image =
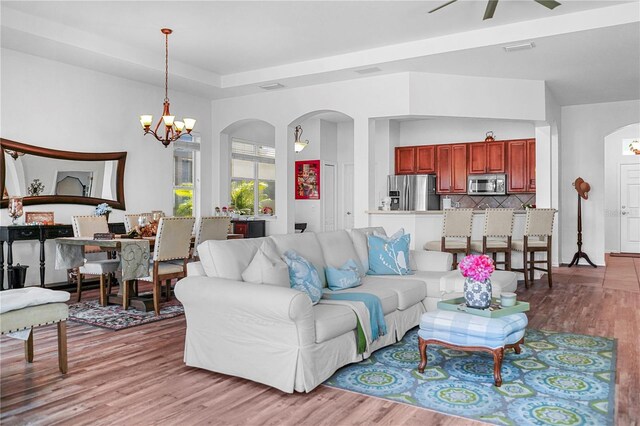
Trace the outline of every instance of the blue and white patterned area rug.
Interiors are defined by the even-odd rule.
[[[417,328],[407,333],[401,342],[377,351],[368,360],[346,366],[336,372],[324,385],[395,401],[444,413],[500,425],[614,425],[614,397],[616,358],[616,339],[567,333],[527,330],[521,353],[517,356],[513,350],[506,351],[502,367],[502,387],[493,387],[493,357],[486,353],[457,351],[434,345],[428,347],[428,363],[423,375],[417,372],[419,360]]]
[[[113,330],[120,330],[166,319],[175,317],[184,314],[184,307],[174,298],[167,302],[161,303],[160,315],[156,316],[154,311],[144,312],[131,307],[125,311],[121,305],[116,305],[100,306],[97,299],[71,304],[69,306],[69,320]]]

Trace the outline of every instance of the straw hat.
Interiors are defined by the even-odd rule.
[[[584,199],[588,199],[588,193],[591,189],[589,184],[586,182],[580,177],[578,177],[573,184],[580,197]]]

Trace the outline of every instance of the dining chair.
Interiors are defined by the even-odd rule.
[[[186,267],[190,252],[191,237],[195,219],[191,217],[162,217],[159,222],[154,247],[153,262],[149,269],[149,276],[139,279],[142,281],[152,282],[153,286],[153,297],[155,314],[159,316],[160,310],[161,284],[164,280],[167,287],[166,292],[167,300],[170,296],[171,288],[171,280],[175,278],[182,278],[186,276]],[[175,262],[180,259],[180,263]]]
[[[151,221],[153,217],[153,213],[139,213],[137,214],[126,214],[124,222],[125,226],[125,231],[128,233],[132,231],[138,224],[138,219],[142,216],[147,217],[147,221]]]
[[[485,219],[483,237],[481,241],[477,240],[472,240],[471,245],[471,250],[475,252],[479,252],[483,254],[492,253],[494,265],[503,264],[506,271],[511,270],[511,250],[512,236],[514,216],[514,209],[510,208],[488,208],[484,210],[485,214]],[[504,261],[501,262],[497,260],[497,253],[504,253]]]
[[[549,208],[528,208],[526,212],[525,226],[524,235],[522,240],[513,240],[511,246],[513,250],[523,252],[523,269],[512,269],[512,271],[523,272],[525,281],[525,288],[529,288],[530,284],[534,279],[534,271],[537,270],[547,272],[548,286],[552,288],[552,268],[551,264],[552,254],[552,242],[553,224],[556,210]],[[535,260],[535,256],[536,252],[542,252],[546,253],[546,260]],[[534,266],[541,263],[546,263],[546,269]]]
[[[457,208],[455,209],[445,209],[443,217],[442,235],[440,241],[429,241],[424,245],[424,249],[430,251],[435,251],[448,252],[453,254],[453,269],[457,269],[457,257],[458,253],[463,253],[469,255],[471,251],[471,237],[473,214],[473,209],[469,208]]]
[[[117,259],[109,259],[84,260],[84,264],[78,268],[77,275],[77,301],[80,302],[82,291],[82,275],[88,275],[99,276],[100,282],[100,291],[99,298],[101,306],[106,306],[107,302],[107,298],[111,291],[112,276],[118,269],[121,262]],[[95,233],[108,233],[109,231],[107,220],[105,216],[72,216],[72,224],[75,237],[92,238]],[[85,246],[85,253],[97,253],[102,251],[99,247]],[[107,288],[105,292],[105,278],[107,281]]]
[[[194,256],[197,256],[197,248],[199,244],[209,240],[226,240],[229,233],[231,218],[227,216],[213,216],[211,217],[201,217],[199,223],[194,246]]]

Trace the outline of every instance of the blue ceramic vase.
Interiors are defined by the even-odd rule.
[[[489,279],[482,281],[477,281],[470,277],[466,277],[464,285],[464,296],[466,304],[469,307],[479,309],[485,309],[489,307],[491,303],[492,289],[491,280]]]

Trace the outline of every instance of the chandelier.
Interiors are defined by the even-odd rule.
[[[294,148],[296,153],[298,153],[305,149],[309,142],[308,140],[301,140],[300,138],[303,132],[302,128],[299,124],[295,127],[294,134],[295,139],[294,142]]]
[[[175,116],[170,113],[170,104],[168,96],[168,37],[173,31],[168,28],[162,28],[161,31],[165,36],[165,96],[162,117],[158,122],[154,130],[150,130],[153,120],[153,115],[140,115],[140,122],[143,127],[145,135],[151,134],[166,147],[172,142],[178,139],[182,134],[183,130],[190,134],[195,125],[196,120],[191,118],[186,118],[182,121],[176,121]],[[162,124],[164,132],[157,132]]]

